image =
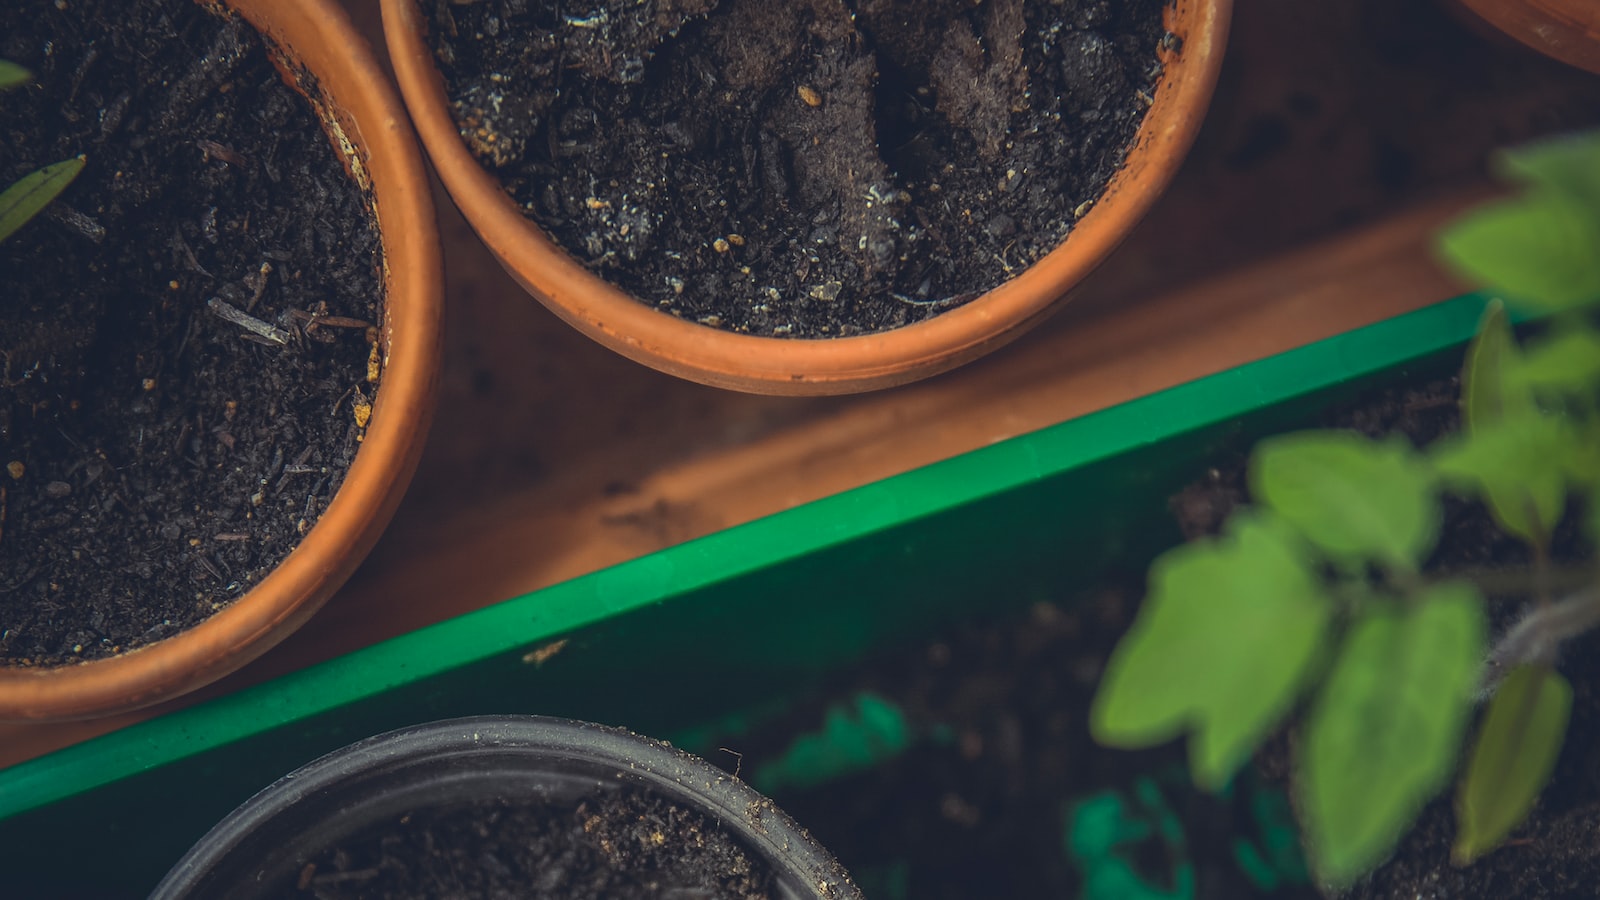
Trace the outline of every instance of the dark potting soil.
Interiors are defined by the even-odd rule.
[[[361,436],[354,410],[374,394],[366,373],[381,296],[378,240],[366,197],[349,177],[310,105],[283,82],[256,33],[240,20],[212,15],[192,0],[12,0],[0,6],[0,55],[35,72],[32,85],[0,94],[0,185],[53,161],[82,154],[87,167],[59,200],[0,247],[0,558],[0,658],[10,665],[39,665],[106,656],[193,626],[249,589],[291,552],[337,491]],[[219,314],[230,309],[271,326],[265,339]]]
[[[600,792],[572,806],[529,806],[503,801],[454,809],[415,812],[376,827],[323,854],[301,871],[297,884],[284,886],[283,900],[314,897],[318,900],[432,900],[443,897],[512,898],[531,900],[670,900],[689,897],[710,900],[766,900],[773,897],[773,872],[713,822],[698,813],[636,788]]]
[[[781,805],[835,854],[867,892],[887,898],[1052,897],[1225,900],[1254,897],[1318,897],[1299,864],[1285,789],[1289,754],[1282,735],[1270,741],[1230,793],[1212,797],[1191,788],[1181,744],[1136,753],[1100,748],[1087,733],[1087,714],[1106,659],[1137,611],[1143,575],[1126,572],[1066,599],[997,621],[972,624],[905,652],[888,655],[840,675],[818,694],[750,735],[719,737],[715,743],[737,750],[743,771],[760,773],[833,713],[867,696],[902,711],[910,748],[865,771],[816,785],[764,785]],[[1467,869],[1448,862],[1454,823],[1448,792],[1427,807],[1392,859],[1349,894],[1361,900],[1469,900],[1590,898],[1600,877],[1600,641],[1593,634],[1569,647],[1561,666],[1574,685],[1573,721],[1556,773],[1533,815],[1506,846]],[[1448,378],[1411,389],[1381,389],[1330,412],[1325,424],[1379,435],[1399,431],[1421,445],[1457,427],[1457,384]],[[1432,567],[1438,571],[1527,561],[1521,545],[1499,533],[1481,504],[1459,502],[1450,508]],[[1173,511],[1190,537],[1214,533],[1234,507],[1244,501],[1245,444],[1172,500]],[[1558,556],[1572,561],[1582,547],[1569,520],[1558,539]],[[1516,613],[1508,604],[1493,604],[1499,628]]]
[[[1126,156],[1159,78],[1165,0],[596,0],[578,5],[536,0],[420,0],[431,13],[431,36],[463,138],[523,209],[590,269],[661,310],[714,327],[763,335],[826,337],[881,331],[929,318],[999,284],[1057,246],[1098,197]]]

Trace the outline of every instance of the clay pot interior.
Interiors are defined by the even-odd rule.
[[[417,463],[431,413],[440,355],[439,335],[442,271],[437,229],[425,169],[399,102],[369,48],[335,0],[231,0],[226,5],[283,52],[278,67],[302,92],[309,92],[331,142],[374,208],[379,228],[386,297],[378,334],[382,379],[364,438],[339,490],[294,551],[249,591],[196,627],[107,658],[50,668],[0,668],[0,721],[45,721],[95,717],[134,709],[192,691],[246,664],[303,624],[356,567],[391,516]]]

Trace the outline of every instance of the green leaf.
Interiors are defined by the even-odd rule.
[[[1510,327],[1504,303],[1496,298],[1489,303],[1481,319],[1477,333],[1467,352],[1462,374],[1462,410],[1465,430],[1469,433],[1508,417],[1522,415],[1535,408],[1532,394],[1513,385],[1511,373],[1519,367],[1520,352]]]
[[[1570,489],[1581,490],[1585,487],[1593,488],[1600,487],[1600,418],[1591,418],[1576,422],[1564,421],[1567,435],[1559,462],[1568,478]]]
[[[1152,565],[1149,593],[1132,628],[1120,642],[1109,663],[1090,714],[1091,732],[1101,744],[1123,747],[1150,747],[1191,731],[1190,758],[1195,783],[1208,790],[1219,790],[1288,710],[1317,661],[1333,608],[1282,524],[1253,512],[1230,519],[1228,535],[1222,539],[1191,542],[1166,553]]]
[[[0,242],[3,242],[40,212],[66,188],[84,167],[84,157],[77,157],[46,166],[22,178],[0,194]]]
[[[1466,864],[1496,847],[1533,807],[1556,762],[1571,714],[1572,690],[1564,676],[1541,666],[1521,666],[1510,673],[1492,699],[1473,747],[1457,795],[1458,836],[1452,854],[1457,864]]]
[[[1506,292],[1509,298],[1543,311],[1553,311],[1600,301],[1600,219],[1577,199],[1549,188],[1535,188],[1523,197],[1488,204],[1448,227],[1439,238],[1444,258],[1464,276],[1478,284]]]
[[[1498,155],[1497,168],[1508,179],[1575,197],[1600,217],[1600,130],[1553,137],[1503,152]]]
[[[1252,456],[1249,475],[1251,490],[1325,552],[1341,562],[1358,563],[1373,560],[1412,570],[1431,550],[1437,535],[1438,517],[1433,474],[1422,457],[1402,438],[1378,443],[1351,432],[1309,431],[1278,436],[1259,442]]]
[[[32,74],[25,68],[9,61],[0,59],[0,90],[11,89],[25,84],[32,80]]]
[[[1600,386],[1600,333],[1586,327],[1566,327],[1543,339],[1530,342],[1520,354],[1520,360],[1510,371],[1511,384],[1520,389],[1544,394],[1570,396],[1594,393]]]
[[[1384,607],[1372,607],[1355,622],[1312,712],[1305,737],[1299,781],[1305,824],[1316,869],[1324,880],[1342,887],[1380,862],[1418,811],[1447,781],[1456,757],[1484,652],[1485,619],[1481,598],[1469,583],[1447,583],[1430,588],[1415,607],[1403,612]]]
[[[1558,418],[1534,411],[1481,426],[1471,433],[1444,439],[1429,448],[1435,469],[1454,492],[1484,499],[1498,525],[1506,532],[1536,546],[1545,545],[1564,512],[1569,471],[1586,450],[1577,444],[1576,432]]]

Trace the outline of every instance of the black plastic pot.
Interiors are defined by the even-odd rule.
[[[153,898],[249,898],[275,896],[320,852],[376,823],[418,809],[524,797],[561,802],[630,784],[642,786],[716,821],[775,873],[777,895],[785,900],[860,900],[861,894],[835,859],[768,799],[709,763],[657,741],[619,729],[568,720],[526,716],[488,716],[447,720],[391,732],[350,745],[302,767],[251,798],[212,829],[172,869],[152,894]]]

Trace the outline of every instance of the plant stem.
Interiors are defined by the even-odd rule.
[[[1490,651],[1484,678],[1484,688],[1490,692],[1505,674],[1520,665],[1532,663],[1553,665],[1562,643],[1579,635],[1600,624],[1600,581],[1560,600],[1537,606],[1501,637]]]
[[[1470,581],[1487,596],[1523,598],[1538,593],[1540,577],[1533,572],[1526,569],[1463,569],[1458,571],[1438,573],[1439,580],[1462,579]],[[1597,573],[1593,565],[1565,567],[1550,566],[1547,562],[1543,576],[1544,590],[1551,594],[1577,590],[1596,580]]]

